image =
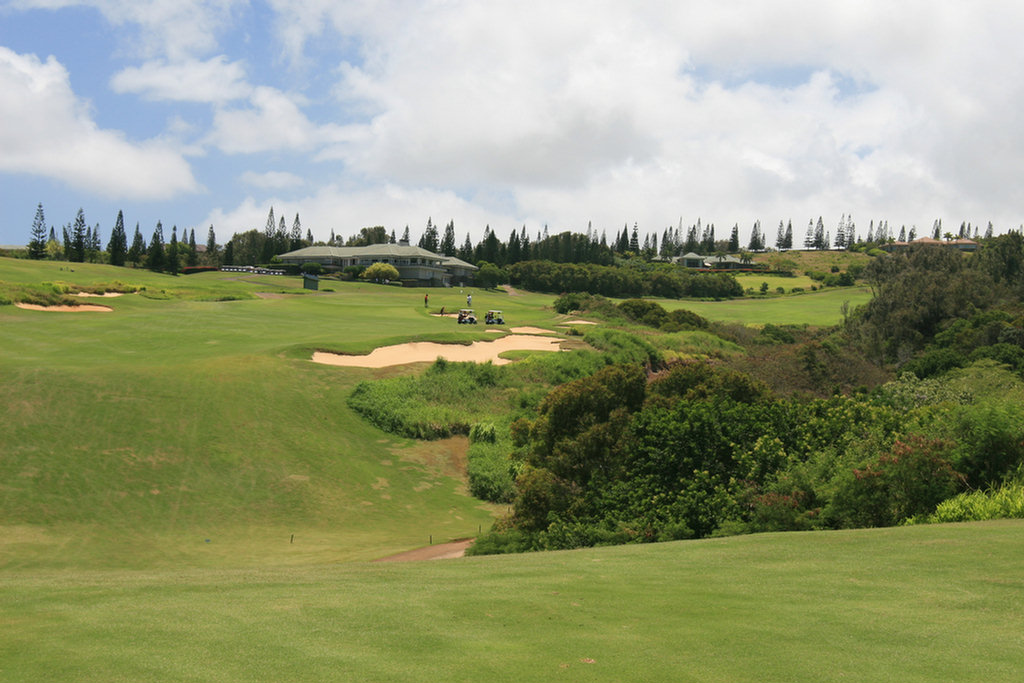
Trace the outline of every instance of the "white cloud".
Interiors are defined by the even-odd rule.
[[[309,120],[298,106],[305,102],[302,97],[285,93],[270,87],[260,86],[255,89],[250,99],[252,107],[241,109],[219,109],[215,114],[213,128],[206,141],[227,153],[253,153],[278,150],[297,152],[308,151],[320,145],[337,141],[343,137],[343,128],[335,125],[318,126]]]
[[[149,61],[138,67],[129,67],[116,74],[111,80],[111,88],[118,93],[133,93],[142,95],[145,99],[197,102],[222,103],[247,97],[253,89],[246,81],[244,66],[239,61],[229,62],[226,56],[221,55],[205,61],[191,59],[175,63],[168,63],[161,60]]]
[[[55,179],[105,196],[138,199],[164,199],[199,189],[189,166],[178,152],[157,141],[129,142],[120,132],[100,129],[92,119],[88,106],[76,97],[71,88],[67,70],[52,57],[43,62],[33,55],[20,55],[0,46],[0,119],[5,123],[0,128],[0,170],[11,173],[25,173]]]
[[[244,173],[241,177],[242,182],[251,186],[263,189],[282,189],[299,187],[305,184],[305,180],[301,176],[288,172],[275,171],[260,173],[249,171]]]

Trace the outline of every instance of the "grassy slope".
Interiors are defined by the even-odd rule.
[[[420,291],[339,282],[334,294],[220,302],[177,299],[179,293],[213,298],[294,287],[294,280],[271,278],[242,281],[216,273],[176,278],[101,266],[77,265],[73,274],[54,265],[0,260],[0,281],[29,280],[34,266],[38,282],[60,274],[64,282],[88,285],[117,279],[172,298],[151,299],[139,294],[104,300],[115,312],[63,314],[0,307],[0,402],[7,410],[0,427],[0,498],[4,533],[0,533],[0,567],[216,566],[365,559],[438,540],[471,535],[491,520],[490,512],[464,494],[457,470],[465,446],[456,442],[421,444],[388,436],[364,423],[344,403],[355,381],[394,372],[329,368],[307,362],[312,347],[359,351],[412,335],[453,339],[485,338],[483,330],[456,327],[453,321],[427,316]],[[534,297],[474,292],[481,305],[505,307],[507,319],[535,324],[549,320]],[[463,296],[456,292],[432,292],[432,304],[455,306]]]
[[[1018,521],[873,530],[760,535],[699,541],[408,564],[358,564],[237,571],[193,571],[8,573],[0,577],[0,681],[237,681],[241,680],[506,681],[897,681],[901,683],[952,681],[1018,682],[1024,654],[1024,585],[1018,563],[1024,552],[1024,523]]]

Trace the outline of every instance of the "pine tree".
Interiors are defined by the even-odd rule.
[[[847,247],[846,238],[846,216],[843,214],[837,228],[837,232],[835,238],[834,245],[836,249],[843,249]]]
[[[738,223],[735,223],[731,231],[728,243],[728,253],[737,253],[740,247]]]
[[[432,224],[432,219],[428,217],[427,226],[419,241],[418,246],[433,253],[439,253],[440,242],[437,228]]]
[[[46,252],[46,234],[45,217],[42,202],[37,205],[37,209],[30,233],[30,240],[28,246],[28,250],[29,258],[37,260],[45,258]]]
[[[165,254],[165,265],[164,270],[173,275],[178,275],[180,263],[179,258],[179,244],[176,233],[176,225],[172,227],[172,235]]]
[[[163,269],[165,260],[165,249],[161,222],[158,221],[155,228],[148,247],[146,265],[150,270],[159,272]]]
[[[635,254],[639,253],[640,249],[640,245],[638,237],[638,224],[635,223],[631,234],[628,247],[631,252]]]
[[[189,231],[187,262],[186,260],[187,266],[192,267],[196,266],[198,263],[198,256],[197,247],[195,239],[195,233],[194,228]]]
[[[467,262],[471,262],[473,258],[473,248],[469,233],[467,233],[464,243],[459,249],[457,253],[457,257],[462,260]]]
[[[299,214],[296,213],[292,226],[290,236],[289,251],[294,251],[303,248],[303,239]]]
[[[450,257],[454,257],[457,252],[454,222],[452,219],[445,227],[444,235],[440,243],[440,254]]]
[[[760,220],[755,220],[755,221],[752,227],[750,240],[748,244],[748,249],[755,252],[765,250],[765,240],[762,234]]]
[[[783,220],[780,219],[778,228],[777,233],[775,245],[777,250],[781,250],[785,249],[785,228]]]
[[[133,238],[132,244],[128,251],[128,260],[137,266],[141,261],[143,256],[146,251],[146,244],[143,236],[140,230],[139,223],[137,222]]]
[[[810,219],[804,241],[804,248],[808,250],[815,248],[815,228],[813,219]]]
[[[989,221],[986,230],[983,237],[987,240],[993,238],[994,230],[993,225],[991,221]]]
[[[941,239],[941,230],[942,228],[941,223],[941,219],[936,219],[933,224],[933,231],[932,235],[933,239],[937,240]]]
[[[74,262],[84,262],[86,250],[86,226],[83,209],[79,208],[70,233],[70,244],[67,245],[66,252],[68,256],[68,260]]]
[[[120,266],[124,266],[128,253],[127,237],[124,227],[123,212],[119,210],[111,236],[107,248],[109,255],[111,265]]]
[[[828,248],[828,243],[825,234],[823,219],[820,215],[814,229],[814,248],[820,250]]]
[[[785,249],[793,249],[793,236],[792,223],[789,219],[786,226],[785,241]]]
[[[400,243],[410,244],[410,235],[409,226],[406,224]],[[467,239],[468,241],[468,234]]]

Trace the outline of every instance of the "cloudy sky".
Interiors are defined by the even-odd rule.
[[[211,223],[222,243],[234,232],[264,226],[270,206],[291,225],[295,214],[318,239],[378,224],[419,237],[429,218],[477,241],[488,224],[504,239],[515,228],[586,231],[588,223],[610,235],[638,223],[641,234],[695,221],[714,222],[720,239],[737,222],[745,239],[754,220],[761,220],[771,244],[779,219],[791,220],[798,232],[820,215],[832,231],[843,214],[852,214],[861,235],[872,219],[928,229],[937,217],[954,230],[963,220],[1004,231],[1024,223],[1024,4],[1016,0],[691,1],[687,0],[0,0],[0,244],[25,244],[39,201],[58,232],[81,208],[106,241],[118,210],[148,238],[157,221],[195,231],[202,242]]]

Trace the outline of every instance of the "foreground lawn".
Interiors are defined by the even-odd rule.
[[[1024,522],[1003,522],[836,532],[774,534],[653,545],[401,564],[359,564],[235,571],[182,571],[10,572],[0,575],[0,681],[409,681],[885,681],[912,682],[1019,681],[1024,654],[1024,581],[1018,563],[1024,552]]]

